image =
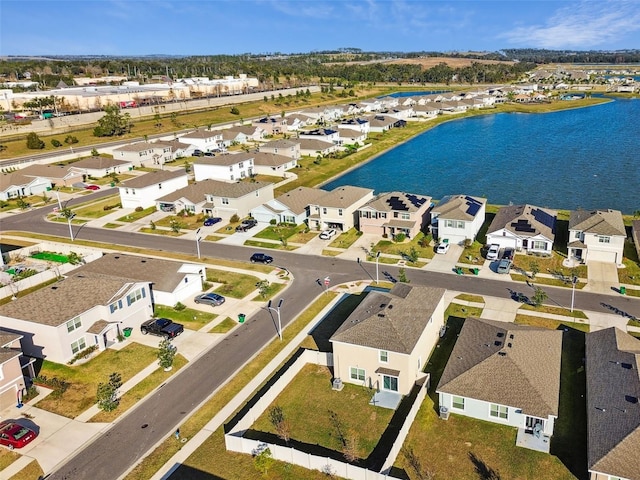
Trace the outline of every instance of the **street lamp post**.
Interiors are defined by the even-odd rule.
[[[285,300],[281,298],[277,306],[278,307],[272,307],[272,302],[270,299],[267,306],[268,307],[264,307],[270,311],[275,311],[277,315],[278,321],[278,335],[281,341],[283,340],[282,334],[281,317],[280,310],[282,305],[284,301]]]
[[[196,231],[196,238],[195,236],[197,251],[197,256],[199,260],[201,257],[200,248],[200,244],[201,238],[199,234],[200,234],[200,229],[199,227]]]
[[[379,283],[379,268],[378,263],[379,257],[381,252],[379,250],[376,254],[376,285],[380,284]]]
[[[578,277],[574,275],[572,279],[572,288],[571,305],[570,312],[573,313],[574,307],[575,290],[575,286],[578,280]]]
[[[57,199],[59,212],[63,211],[62,210],[62,206],[58,191],[55,191],[55,192]]]

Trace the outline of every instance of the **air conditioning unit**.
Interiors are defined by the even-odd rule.
[[[440,418],[444,420],[448,420],[449,416],[449,412],[450,413],[448,408],[444,406],[441,406],[439,409],[439,414]]]
[[[344,385],[340,378],[335,378],[332,383],[332,390],[340,391],[343,389]]]

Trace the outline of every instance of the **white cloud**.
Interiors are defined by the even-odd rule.
[[[611,44],[625,35],[634,31],[640,29],[640,4],[636,1],[610,0],[606,2],[584,1],[566,6],[555,11],[553,15],[542,25],[520,26],[502,34],[497,38],[503,38],[513,44],[544,48],[587,48]]]

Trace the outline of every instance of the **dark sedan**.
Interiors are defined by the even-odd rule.
[[[222,296],[215,293],[207,293],[196,296],[193,301],[197,304],[206,304],[216,306],[222,305],[225,301],[225,297]]]
[[[218,217],[209,217],[204,220],[204,226],[211,226],[222,221],[222,218]]]

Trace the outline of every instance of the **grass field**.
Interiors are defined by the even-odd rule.
[[[176,322],[183,324],[185,328],[192,330],[198,330],[208,323],[214,320],[217,316],[213,311],[211,313],[189,308],[185,308],[182,310],[176,310],[172,306],[168,306],[156,304],[154,312],[156,316],[168,318]],[[216,307],[207,307],[214,311]]]

